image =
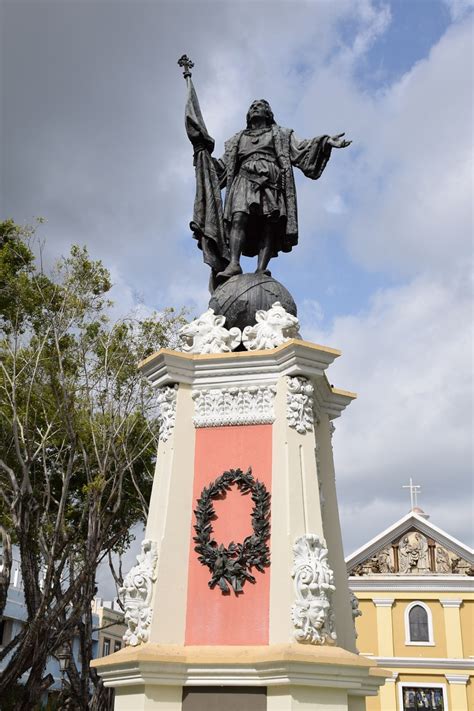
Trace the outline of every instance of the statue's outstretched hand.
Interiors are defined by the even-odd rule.
[[[331,147],[336,148],[344,148],[349,146],[353,141],[343,139],[345,132],[334,136],[330,136],[327,140],[327,142]]]

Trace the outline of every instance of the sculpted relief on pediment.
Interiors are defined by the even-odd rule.
[[[408,575],[441,574],[447,574],[474,575],[474,567],[469,562],[440,544],[416,530],[411,530],[392,543],[378,551],[368,559],[358,564],[350,571],[350,575],[362,576],[376,574],[388,574],[395,573]]]

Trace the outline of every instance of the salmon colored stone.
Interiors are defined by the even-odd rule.
[[[192,539],[194,532],[194,527],[190,532],[191,539],[189,565],[185,645],[263,645],[269,642],[269,604],[270,568],[261,573],[255,569],[251,571],[257,580],[255,584],[245,583],[243,593],[224,595],[217,586],[211,590],[208,585],[211,575],[208,567],[199,563]],[[199,497],[203,488],[212,482],[226,470],[239,468],[246,471],[251,465],[253,476],[263,482],[271,493],[272,451],[272,425],[251,425],[247,426],[204,428],[196,430],[195,463],[193,494],[193,506]],[[253,507],[250,495],[241,495],[234,486],[224,499],[213,502],[217,518],[213,523],[213,539],[226,545],[232,540],[240,542],[252,532],[250,515]],[[196,521],[193,515],[192,525]]]

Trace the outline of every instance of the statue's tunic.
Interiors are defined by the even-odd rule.
[[[320,177],[330,156],[331,148],[327,143],[327,136],[304,140],[297,139],[292,130],[273,125],[265,131],[241,131],[226,142],[224,156],[214,163],[223,186],[227,186],[224,217],[228,231],[234,212],[244,212],[250,215],[246,239],[243,250],[244,256],[255,256],[259,251],[262,234],[262,217],[272,221],[273,257],[280,251],[289,252],[298,241],[296,193],[292,166],[297,166],[309,178],[316,179]]]

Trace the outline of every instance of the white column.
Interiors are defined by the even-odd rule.
[[[444,609],[444,615],[447,650],[447,657],[452,658],[463,658],[463,650],[461,626],[460,615],[459,611],[463,600],[457,599],[440,599],[440,602]]]
[[[468,711],[467,690],[467,683],[469,679],[469,675],[462,675],[456,674],[450,675],[446,674],[445,677],[449,684],[450,708],[456,711]]]
[[[398,676],[398,672],[392,672],[392,677],[387,678],[384,686],[381,687],[379,692],[380,708],[383,711],[397,711],[396,688],[396,683]]]
[[[378,648],[378,656],[389,657],[393,657],[393,633],[392,614],[391,609],[394,603],[394,598],[374,598],[373,601],[376,607],[377,630]]]

